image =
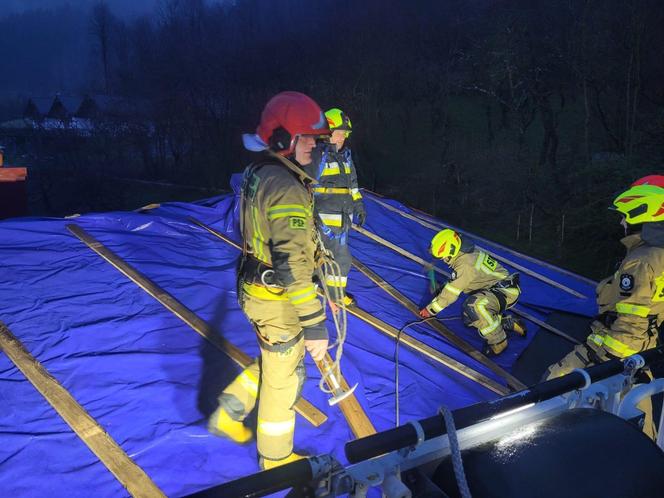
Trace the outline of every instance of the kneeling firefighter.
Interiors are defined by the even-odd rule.
[[[299,174],[300,166],[311,162],[311,152],[319,135],[330,135],[327,122],[319,106],[309,96],[296,92],[282,92],[271,99],[263,111],[256,135],[243,135],[245,147],[262,155],[245,170],[241,194],[240,221],[244,250],[238,273],[238,297],[241,307],[254,328],[261,351],[261,358],[245,369],[220,395],[218,408],[210,418],[208,429],[242,444],[252,438],[252,432],[242,423],[254,407],[258,396],[257,445],[260,466],[265,470],[302,458],[293,451],[295,420],[294,404],[299,397],[305,377],[304,356],[306,349],[317,362],[324,358],[328,344],[325,311],[317,295],[314,283],[316,239],[313,215],[312,196],[305,176]],[[295,162],[281,160],[278,156],[288,157]]]
[[[486,345],[483,352],[487,355],[498,355],[507,348],[506,330],[512,331],[521,336],[526,336],[526,328],[524,323],[512,315],[503,316],[506,310],[513,306],[518,300],[520,293],[518,273],[511,275],[493,258],[485,252],[475,248],[473,243],[464,239],[453,229],[445,229],[436,234],[431,242],[430,252],[436,259],[441,259],[453,269],[451,278],[430,303],[420,311],[420,316],[427,318],[435,315],[457,300],[462,292],[469,295],[463,304],[463,317],[465,325],[477,328]]]
[[[664,176],[652,175],[635,182],[629,189],[617,196],[613,203],[613,208],[622,215],[621,223],[625,229],[625,236],[621,241],[626,248],[626,255],[616,272],[599,283],[596,290],[599,314],[590,326],[591,333],[583,344],[577,346],[567,355],[558,362],[550,366],[543,376],[547,379],[562,376],[577,368],[583,368],[617,358],[623,358],[657,346],[658,342],[658,329],[664,318]],[[638,406],[645,414],[642,431],[655,440],[656,432],[652,414],[652,405],[649,397]]]

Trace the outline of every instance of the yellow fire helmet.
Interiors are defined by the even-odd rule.
[[[449,261],[458,255],[461,247],[461,239],[458,233],[451,229],[444,229],[436,234],[432,239],[430,249],[431,253],[435,258]]]
[[[630,225],[655,222],[664,221],[664,188],[653,185],[642,184],[630,188],[616,197],[613,203],[613,208],[625,216],[625,221]]]
[[[325,112],[325,116],[329,125],[330,131],[341,130],[345,131],[346,139],[350,136],[352,129],[352,125],[350,120],[348,116],[340,109],[336,108],[332,108]]]

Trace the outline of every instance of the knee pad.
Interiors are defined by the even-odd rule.
[[[466,326],[471,326],[471,324],[477,322],[480,318],[476,311],[474,306],[477,301],[477,297],[471,295],[463,304],[463,311],[462,315],[463,321]]]

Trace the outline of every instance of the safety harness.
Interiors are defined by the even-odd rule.
[[[500,313],[502,313],[513,306],[516,302],[516,300],[508,306],[507,303],[507,299],[503,291],[506,289],[516,289],[520,294],[519,282],[520,284],[520,278],[519,273],[515,273],[499,281],[488,288],[479,289],[469,292],[468,295],[472,295],[486,290],[492,293],[496,298],[500,307]]]
[[[515,304],[516,300],[508,306],[507,303],[507,299],[503,291],[507,289],[516,289],[520,294],[520,289],[519,285],[520,281],[520,277],[519,273],[515,273],[504,279],[498,282],[489,288],[489,291],[493,293],[499,302],[500,308],[500,313],[502,313],[513,306]]]
[[[275,300],[288,300],[284,287],[278,282],[274,269],[266,263],[260,260],[253,254],[249,250],[244,230],[245,224],[245,206],[250,186],[250,182],[256,171],[271,162],[264,161],[250,164],[245,170],[240,191],[240,231],[243,239],[242,254],[238,263],[236,283],[238,302],[242,309],[243,295],[247,294],[260,299]],[[259,332],[255,322],[250,321],[262,349],[272,352],[281,353],[287,351],[303,338],[303,331],[287,341],[274,344],[267,342]]]
[[[245,204],[251,178],[260,167],[274,162],[262,161],[251,165],[245,170],[240,193],[240,229],[243,239],[242,254],[237,271],[237,292],[239,304],[242,308],[242,296],[246,293],[258,298],[272,300],[288,300],[284,286],[278,279],[273,268],[250,253],[244,231],[245,221]],[[322,374],[319,386],[322,392],[332,394],[325,384],[330,375],[340,377],[340,365],[347,328],[347,316],[343,301],[344,293],[341,287],[332,287],[332,293],[325,283],[329,278],[341,278],[341,271],[330,252],[326,250],[320,237],[321,223],[315,220],[318,230],[314,231],[317,250],[316,261],[316,271],[325,299],[336,304],[337,311],[333,313],[333,319],[337,333],[337,340],[327,348],[338,347],[332,367]],[[288,168],[308,189],[310,193],[317,181],[311,177],[286,158],[268,150],[268,155]],[[302,339],[304,330],[286,342],[274,344],[267,343],[259,333],[256,324],[251,322],[263,349],[273,352],[285,352]]]
[[[318,230],[330,240],[338,240],[341,245],[347,244],[347,231],[343,230],[339,233],[335,233],[330,227],[326,225],[320,214],[317,214],[316,218]],[[348,187],[313,187],[313,191],[314,195],[329,194],[352,195],[350,183]],[[317,184],[323,174],[324,166],[327,162],[327,158],[329,153],[329,147],[325,147],[322,153],[317,175],[315,179]],[[347,163],[350,161],[350,150],[339,153]],[[343,225],[343,213],[341,224]]]

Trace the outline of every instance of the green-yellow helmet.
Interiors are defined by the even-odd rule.
[[[653,185],[642,184],[630,188],[616,197],[612,204],[614,208],[625,216],[625,221],[630,225],[655,222],[664,221],[664,188]]]
[[[436,234],[432,239],[430,249],[432,255],[437,259],[450,260],[458,255],[461,247],[461,239],[458,233],[451,229],[444,229]]]
[[[341,110],[337,108],[332,108],[325,112],[325,114],[330,130],[330,131],[341,130],[346,131],[346,138],[349,137],[352,130],[352,125],[350,120],[348,116]]]

